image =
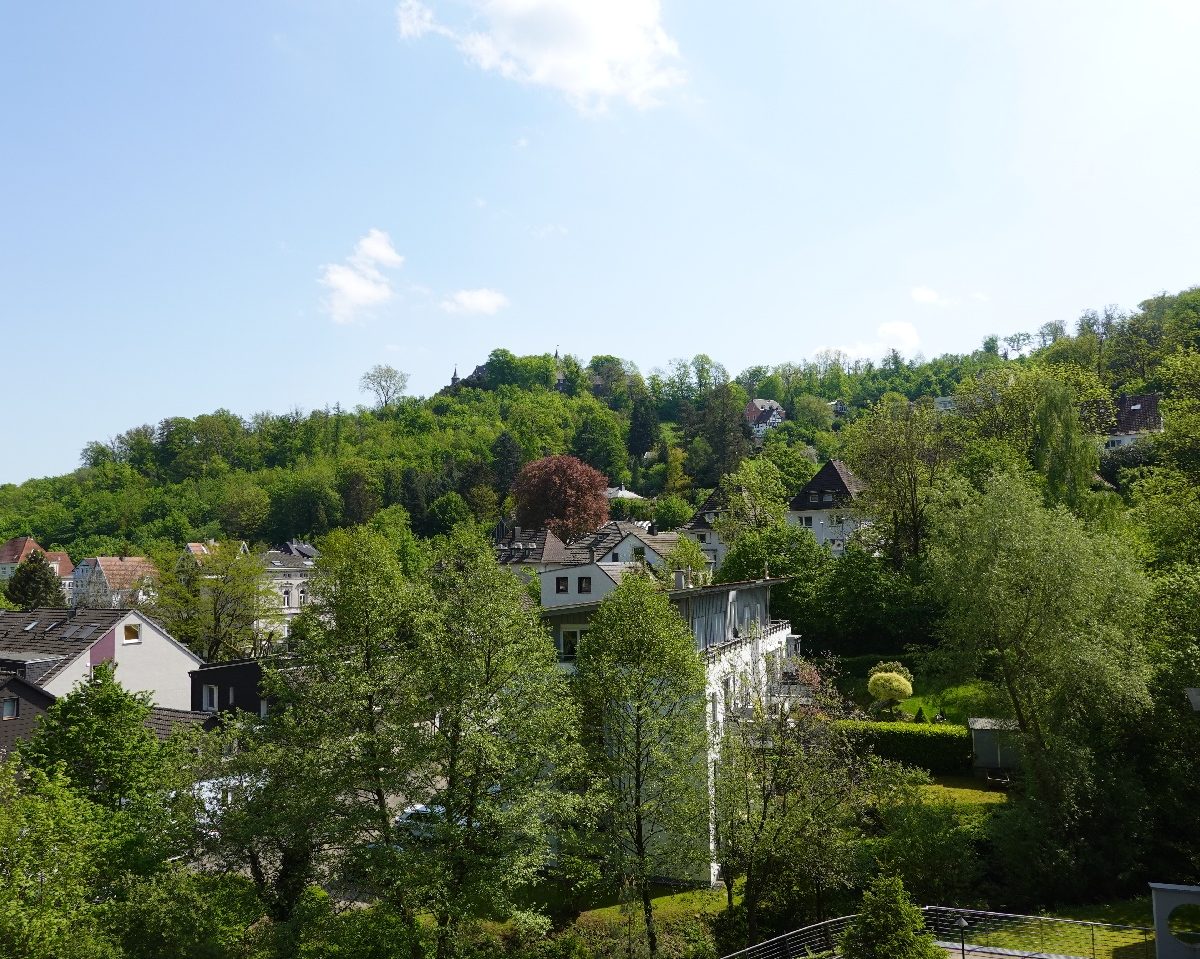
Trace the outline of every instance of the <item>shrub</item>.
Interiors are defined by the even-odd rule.
[[[860,749],[870,749],[883,758],[922,768],[934,773],[957,773],[970,771],[972,763],[971,735],[967,727],[948,724],[935,724],[891,723],[849,720],[843,720],[836,723]]]
[[[895,673],[904,677],[911,685],[914,681],[913,673],[905,665],[898,661],[881,661],[871,668],[868,672],[868,679],[880,673]]]
[[[841,955],[848,959],[943,959],[944,954],[935,944],[932,936],[925,931],[922,913],[910,900],[899,877],[881,877],[876,879],[864,894],[861,912],[846,929],[841,942]]]
[[[928,723],[928,719],[922,707],[918,707],[916,714],[914,715],[913,722],[920,724],[923,723]]]
[[[868,691],[873,698],[884,703],[899,702],[910,698],[913,692],[911,682],[899,673],[889,672],[879,672],[871,676],[868,685]]]

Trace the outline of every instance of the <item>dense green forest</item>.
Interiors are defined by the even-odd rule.
[[[0,536],[27,533],[75,555],[135,550],[172,558],[186,539],[316,537],[323,554],[285,659],[268,665],[269,713],[237,716],[213,738],[158,743],[142,725],[149,706],[104,671],[54,706],[32,741],[0,769],[0,838],[14,867],[0,879],[0,944],[13,956],[347,956],[712,957],[810,922],[855,911],[880,876],[899,877],[918,902],[1019,911],[1122,908],[1151,881],[1200,882],[1200,809],[1195,802],[1200,721],[1183,692],[1200,681],[1200,289],[1146,300],[1135,313],[1085,313],[1071,333],[1056,325],[987,341],[972,355],[853,364],[837,357],[747,370],[733,377],[705,355],[644,376],[619,358],[518,357],[499,349],[471,376],[429,399],[396,398],[370,409],[240,419],[226,412],[139,428],[87,448],[75,474],[0,488]],[[728,505],[719,526],[730,547],[717,581],[776,575],[771,615],[789,618],[806,646],[790,667],[813,708],[772,711],[762,690],[714,742],[705,739],[705,673],[690,630],[652,580],[632,572],[605,600],[579,646],[574,679],[557,668],[553,642],[519,582],[497,567],[488,535],[525,463],[566,451],[657,501],[640,508],[675,526],[714,488]],[[787,500],[824,457],[844,458],[866,487],[853,508],[867,523],[838,559],[785,519]],[[700,893],[675,914],[649,882],[709,832],[702,776],[711,757],[711,822],[725,889]],[[968,715],[1011,720],[1021,759],[1005,794],[972,781]],[[1118,395],[1161,391],[1164,431],[1103,453]],[[756,448],[742,420],[747,397],[777,398],[790,417]],[[61,849],[53,901],[33,891],[45,848]],[[423,803],[433,822],[394,821],[387,796]],[[200,779],[227,786],[217,815],[185,787]],[[646,826],[667,824],[678,843],[638,843]],[[636,712],[653,749],[625,743]],[[627,785],[653,782],[652,801],[629,800]]]
[[[829,354],[805,362],[752,367],[733,377],[708,355],[675,361],[646,375],[616,356],[594,356],[586,366],[571,357],[517,357],[501,349],[458,386],[424,399],[402,397],[373,409],[300,411],[243,418],[227,411],[139,426],[82,450],[80,468],[69,475],[0,487],[0,538],[31,533],[44,547],[66,549],[76,561],[86,555],[170,552],[187,541],[230,536],[272,543],[365,522],[380,510],[400,505],[419,534],[443,533],[465,509],[485,523],[503,513],[510,484],[523,463],[548,454],[571,452],[610,477],[646,495],[696,496],[714,486],[753,450],[741,416],[748,397],[776,398],[788,412],[788,424],[772,432],[764,451],[792,482],[806,478],[802,459],[828,458],[840,452],[840,429],[889,393],[913,399],[948,395],[987,372],[1008,367],[1057,366],[1092,372],[1109,393],[1173,390],[1170,358],[1200,346],[1200,290],[1149,298],[1133,314],[1085,312],[1070,335],[1058,324],[985,342],[973,354],[907,360],[894,351],[878,363]],[[829,403],[843,401],[848,413],[834,417]]]

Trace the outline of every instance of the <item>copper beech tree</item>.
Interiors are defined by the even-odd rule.
[[[573,456],[557,455],[533,461],[522,468],[513,485],[513,493],[516,503],[517,521],[521,526],[533,528],[545,527],[567,542],[594,530],[608,520],[607,477]]]

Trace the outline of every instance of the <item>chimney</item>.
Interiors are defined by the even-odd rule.
[[[589,562],[595,563],[596,559],[596,548],[594,544],[590,544],[589,547]]]
[[[688,575],[686,570],[674,570],[674,579],[675,589],[680,590],[689,588]]]

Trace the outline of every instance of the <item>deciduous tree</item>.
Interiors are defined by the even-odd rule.
[[[650,956],[658,954],[658,939],[651,893],[651,879],[660,876],[687,876],[696,863],[707,860],[706,733],[704,669],[689,628],[650,576],[629,575],[601,604],[578,648],[578,688],[591,741],[593,762],[607,783],[610,803],[607,817],[615,867],[640,899]]]
[[[389,365],[377,364],[364,373],[360,380],[360,391],[369,393],[375,397],[377,408],[382,409],[387,407],[403,394],[408,382],[408,374],[397,370]]]
[[[35,551],[19,564],[6,585],[6,594],[9,601],[25,611],[43,607],[54,608],[62,608],[66,605],[61,582],[41,551]]]
[[[546,457],[528,464],[522,469],[513,486],[517,509],[517,520],[520,525],[531,528],[546,527],[560,537],[568,541],[596,529],[608,519],[608,502],[605,496],[607,481],[604,475],[574,457],[562,455]]]

